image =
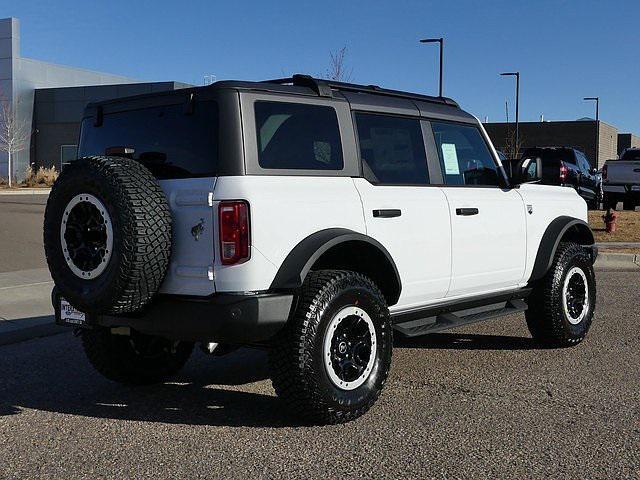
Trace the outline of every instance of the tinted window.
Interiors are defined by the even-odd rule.
[[[640,149],[629,149],[624,152],[621,158],[623,160],[640,160]]]
[[[459,124],[432,122],[432,127],[440,159],[445,184],[454,185],[487,185],[492,186],[499,185],[497,167],[486,143],[478,128]]]
[[[589,163],[588,161],[582,152],[576,151],[576,156],[578,159],[579,167],[581,171],[585,173],[589,173],[591,168]]]
[[[258,144],[258,158],[261,168],[278,169],[332,170],[342,170],[343,160],[339,128],[335,110],[332,107],[278,102],[255,102],[256,129]]]
[[[130,111],[104,114],[102,126],[95,127],[93,118],[85,119],[82,124],[79,156],[105,155],[107,150],[119,147],[126,147],[134,149],[134,153],[127,155],[139,161],[149,168],[157,178],[179,178],[205,176],[215,176],[217,165],[218,116],[216,102],[202,101],[194,104],[193,113],[185,114],[185,104],[160,106]]]
[[[530,148],[525,150],[521,158],[541,158],[545,162],[555,162],[564,161],[565,163],[576,164],[575,156],[572,150],[560,148]]]
[[[424,143],[419,120],[383,115],[357,113],[356,119],[360,150],[365,176],[376,182],[391,184],[428,184],[429,180]]]

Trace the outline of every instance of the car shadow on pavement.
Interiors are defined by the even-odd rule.
[[[272,392],[270,385],[253,384],[268,379],[266,356],[262,351],[247,349],[239,350],[220,358],[211,358],[197,351],[183,371],[171,381],[162,384],[146,386],[125,386],[105,380],[91,368],[81,352],[71,347],[68,351],[58,351],[46,356],[34,356],[33,363],[8,373],[7,382],[0,377],[0,416],[20,414],[23,408],[89,417],[174,424],[246,427],[290,427],[306,425],[291,416]]]
[[[494,335],[467,334],[466,333],[434,333],[419,337],[408,338],[397,335],[394,339],[394,346],[401,348],[449,349],[454,350],[540,350],[548,348],[529,337],[522,337]]]

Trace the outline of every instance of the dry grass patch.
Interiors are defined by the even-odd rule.
[[[31,188],[44,187],[51,187],[59,175],[55,167],[47,168],[41,167],[35,170],[30,165],[25,172],[25,178],[21,185],[22,186]]]
[[[589,223],[594,233],[596,242],[640,242],[640,211],[630,212],[632,211],[617,211],[618,217],[616,222],[617,226],[616,232],[610,234],[605,232],[605,226],[602,217],[606,212],[599,210],[597,211],[589,211]]]

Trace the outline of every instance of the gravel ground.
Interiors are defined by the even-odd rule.
[[[599,273],[598,313],[588,339],[571,349],[540,349],[530,341],[521,315],[396,344],[392,373],[381,399],[365,417],[343,426],[311,427],[297,425],[276,399],[267,376],[264,352],[243,349],[220,359],[197,353],[174,382],[148,387],[130,388],[105,381],[88,366],[77,340],[70,333],[0,348],[0,478],[116,478],[135,477],[282,478],[409,477],[432,478],[640,478],[640,338],[638,334],[638,273]]]

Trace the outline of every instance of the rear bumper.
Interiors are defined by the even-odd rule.
[[[294,296],[290,294],[256,293],[252,294],[217,294],[205,299],[166,295],[157,297],[144,311],[125,315],[105,315],[89,316],[83,326],[129,327],[145,334],[162,336],[171,339],[186,341],[200,341],[239,344],[249,344],[267,341],[277,333],[286,323],[294,303]],[[59,309],[58,304],[54,296],[54,307]]]

